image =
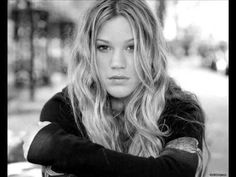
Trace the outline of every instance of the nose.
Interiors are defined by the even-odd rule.
[[[122,50],[115,50],[112,57],[111,62],[111,68],[114,69],[123,69],[127,66],[126,65],[125,55],[124,55]]]

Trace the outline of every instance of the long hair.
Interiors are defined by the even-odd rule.
[[[168,133],[160,131],[157,122],[164,108],[165,102],[165,98],[166,84],[168,81],[166,73],[166,65],[165,44],[161,32],[161,27],[157,20],[143,0],[98,0],[87,12],[83,18],[75,42],[72,59],[68,66],[69,85],[68,87],[76,122],[80,129],[80,121],[82,122],[86,130],[88,137],[94,142],[102,145],[107,148],[140,156],[152,156],[157,157],[162,149],[162,137]],[[134,41],[135,49],[134,53],[135,61],[135,68],[141,82],[133,92],[125,107],[124,114],[121,120],[112,116],[109,100],[109,96],[99,79],[98,69],[96,63],[96,48],[95,42],[99,31],[103,24],[116,16],[122,16],[126,18],[131,25],[134,36]],[[126,150],[122,145],[121,139],[125,137],[130,140]],[[77,120],[79,116],[81,120]],[[81,113],[82,116],[77,115]]]
[[[166,67],[166,45],[163,39],[161,26],[157,17],[150,10],[143,0],[97,0],[93,6],[88,9],[83,17],[76,37],[71,61],[69,62],[68,73],[69,84],[68,89],[76,123],[80,131],[82,124],[86,131],[86,136],[95,143],[100,144],[109,149],[144,157],[150,157],[148,156],[158,157],[163,148],[164,142],[162,137],[169,136],[170,131],[168,128],[164,131],[160,129],[158,123],[165,108],[166,102],[166,95],[171,81],[167,74]],[[121,118],[112,114],[109,96],[100,80],[96,60],[96,39],[100,29],[106,22],[117,16],[123,16],[128,20],[131,26],[134,37],[134,63],[136,71],[141,82],[131,94],[126,104]],[[204,116],[192,123],[204,123]],[[204,130],[202,135],[204,140]]]

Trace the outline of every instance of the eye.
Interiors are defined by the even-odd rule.
[[[128,51],[133,52],[134,50],[134,45],[132,44],[133,45],[129,45],[127,48]]]
[[[97,49],[101,52],[106,52],[111,49],[110,48],[108,45],[97,45]]]

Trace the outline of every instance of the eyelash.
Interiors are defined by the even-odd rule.
[[[131,49],[133,51],[134,49],[134,45],[129,45],[127,48],[130,52]],[[128,49],[128,48],[129,48],[130,49]]]
[[[97,45],[97,49],[100,51],[108,51],[106,50],[110,49],[110,47],[106,45]]]
[[[111,49],[112,48],[107,45],[97,45],[97,47],[96,47],[99,51],[104,52],[105,52]],[[134,45],[129,45],[128,47],[127,45],[127,50],[130,51],[134,51]]]

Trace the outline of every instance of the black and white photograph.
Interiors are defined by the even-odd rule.
[[[7,0],[7,11],[7,177],[177,177],[229,177],[229,0]]]

